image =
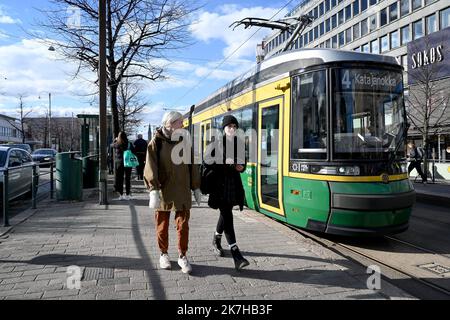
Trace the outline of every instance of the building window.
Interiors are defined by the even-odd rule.
[[[332,48],[336,48],[338,47],[337,42],[337,37],[336,35],[332,37]]]
[[[314,14],[313,15],[316,20],[318,17],[318,7],[315,7],[314,10]]]
[[[358,23],[353,26],[353,39],[355,40],[359,38],[360,36],[360,24]]]
[[[319,4],[319,17],[323,16],[324,12],[324,4],[323,2]]]
[[[372,41],[371,42],[371,53],[377,54],[381,53],[379,51],[379,45],[378,41],[380,40],[376,39]]]
[[[338,25],[340,25],[344,23],[344,11],[343,9],[339,11],[338,14]]]
[[[401,45],[404,45],[411,41],[410,32],[410,26],[408,25],[402,28],[401,29]]]
[[[353,16],[355,16],[359,14],[359,0],[355,1],[353,3]]]
[[[377,2],[377,0],[370,0],[369,2],[370,6],[375,5]]]
[[[347,5],[349,6],[345,7],[345,21],[349,20],[350,19],[352,15],[351,14],[351,5]]]
[[[362,52],[366,53],[370,53],[369,43],[365,43],[367,44],[363,44],[362,47]]]
[[[446,9],[441,11],[440,14],[440,28],[441,30],[445,28],[450,26],[450,7]]]
[[[309,32],[309,43],[314,41],[313,29],[312,28]]]
[[[393,49],[399,47],[399,34],[398,29],[397,31],[391,32],[390,35],[391,48]]]
[[[375,14],[369,17],[369,31],[371,32],[377,29],[377,14]]]
[[[410,0],[401,0],[400,5],[400,16],[402,17],[410,13]]]
[[[387,8],[385,8],[380,11],[380,27],[381,27],[387,24]]]
[[[337,24],[337,16],[336,14],[332,16],[331,19],[331,27],[332,29],[336,28]]]
[[[318,39],[319,29],[317,25],[314,29],[314,40]]]
[[[325,31],[326,33],[330,31],[331,20],[330,18],[326,20],[325,23]]]
[[[319,26],[319,34],[321,37],[324,33],[324,22],[322,22]]]
[[[357,47],[353,49],[354,51],[359,52],[360,52],[360,47]]]
[[[345,36],[344,31],[343,31],[339,33],[339,47],[341,47],[345,45]]]
[[[361,0],[361,12],[365,11],[367,9],[368,5],[368,0]]]
[[[331,39],[327,39],[329,40],[326,40],[325,44],[326,48],[331,48]]]
[[[334,8],[337,4],[337,0],[331,0],[331,8]]]
[[[426,17],[426,33],[427,35],[437,31],[436,17],[435,14],[429,15],[431,16]]]
[[[422,0],[412,0],[412,10],[415,11],[420,8],[422,7]]]
[[[413,40],[415,40],[421,38],[423,35],[423,25],[422,20],[419,20],[413,23]]]
[[[398,11],[397,2],[395,2],[389,6],[390,11],[389,9],[390,15],[389,22],[395,21],[398,17]]]
[[[367,18],[361,21],[361,36],[363,36],[367,34],[368,32],[368,18]]]
[[[349,28],[345,30],[345,33],[346,43],[348,43],[352,41],[352,32],[351,28]]]
[[[325,0],[325,12],[328,12],[330,9],[330,0]]]
[[[382,37],[381,38],[381,52],[385,52],[389,50],[389,40],[387,35],[386,35]]]

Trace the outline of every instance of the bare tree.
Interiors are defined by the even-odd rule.
[[[118,97],[118,103],[119,121],[121,128],[128,134],[133,133],[135,127],[139,127],[143,120],[139,118],[139,115],[149,103],[149,101],[143,99],[140,95],[140,88],[139,84],[131,82],[128,78],[127,80],[121,82],[119,86]]]
[[[25,95],[23,94],[19,94],[18,99],[19,99],[19,103],[17,112],[19,116],[18,121],[7,119],[8,123],[16,130],[20,133],[22,139],[22,143],[25,143],[26,135],[26,130],[25,126],[26,118],[34,111],[31,109],[25,110],[26,107],[24,101]]]
[[[108,85],[110,96],[110,105],[113,118],[113,131],[116,137],[121,128],[119,120],[118,101],[118,91],[120,83],[126,78],[155,80],[163,78],[164,67],[152,63],[152,59],[163,57],[167,50],[180,49],[188,45],[189,34],[188,30],[190,14],[197,10],[192,1],[174,0],[107,0],[107,53]],[[98,42],[98,0],[52,0],[53,8],[49,10],[41,10],[46,16],[46,21],[38,24],[49,32],[44,36],[38,34],[34,35],[51,45],[67,59],[77,62],[79,66],[75,76],[79,76],[82,70],[98,71],[99,51]],[[78,15],[80,25],[74,27],[73,22],[74,15]],[[54,40],[48,40],[50,34]]]
[[[414,52],[419,52],[415,56],[408,71],[409,83],[411,83],[408,94],[406,97],[407,107],[407,116],[415,128],[422,135],[423,147],[426,152],[424,159],[424,168],[428,168],[428,160],[430,137],[434,136],[441,130],[443,126],[450,124],[450,118],[448,114],[450,95],[443,81],[438,81],[441,77],[442,64],[440,64],[442,57],[442,48],[436,48],[431,46],[429,42],[425,40],[425,48],[415,48]],[[427,176],[427,170],[423,171]]]

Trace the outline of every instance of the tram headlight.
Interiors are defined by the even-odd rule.
[[[344,167],[339,167],[338,171],[339,175],[356,176],[360,175],[360,168],[357,166],[342,166]]]
[[[311,168],[311,172],[316,174],[331,175],[336,175],[355,176],[359,176],[360,174],[360,168],[357,166],[312,166]]]

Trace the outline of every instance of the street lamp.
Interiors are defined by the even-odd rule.
[[[52,93],[48,92],[49,99],[49,103],[48,107],[49,115],[48,132],[49,136],[49,147],[52,148],[51,131],[51,94]],[[39,99],[41,99],[41,97],[39,94]]]

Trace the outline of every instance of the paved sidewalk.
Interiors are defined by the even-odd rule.
[[[250,210],[241,213],[235,210],[235,224],[238,242],[243,253],[252,264],[241,272],[236,272],[228,249],[224,258],[215,257],[211,249],[211,241],[218,213],[204,206],[194,208],[191,213],[189,257],[193,267],[192,275],[183,275],[176,262],[176,232],[172,219],[170,231],[170,254],[172,261],[172,271],[158,270],[159,255],[155,239],[153,214],[149,211],[147,193],[141,188],[136,190],[135,199],[128,202],[112,201],[107,211],[97,204],[98,195],[85,193],[85,202],[59,202],[47,200],[36,211],[28,210],[29,217],[0,238],[0,299],[148,299],[152,300],[263,299],[281,300],[290,299],[405,299],[413,298],[383,280],[380,291],[367,290],[366,282],[369,275],[364,268],[318,245],[279,223]],[[68,289],[68,266],[79,266],[82,278],[80,289]]]

